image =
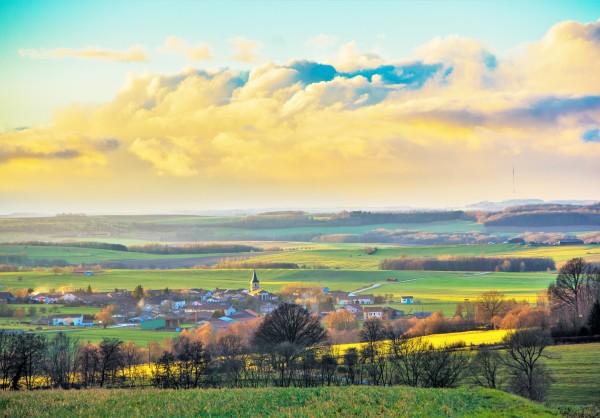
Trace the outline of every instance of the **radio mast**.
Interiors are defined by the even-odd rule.
[[[513,195],[515,195],[515,167],[513,164],[512,173],[512,179],[513,191]]]

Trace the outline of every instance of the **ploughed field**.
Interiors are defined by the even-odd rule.
[[[538,405],[516,396],[497,391],[478,389],[420,389],[405,387],[351,387],[293,388],[230,389],[182,390],[115,390],[39,391],[12,393],[3,393],[0,399],[0,412],[3,416],[18,417],[40,416],[55,417],[102,417],[106,416],[183,417],[209,416],[218,417],[320,417],[343,416],[378,417],[421,416],[436,417],[451,416],[512,417],[545,417],[560,416],[557,410]]]

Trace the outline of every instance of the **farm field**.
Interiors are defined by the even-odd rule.
[[[491,330],[489,331],[470,331],[429,335],[422,337],[425,341],[432,343],[436,347],[441,347],[447,345],[452,345],[458,343],[463,343],[467,346],[475,345],[488,344],[488,345],[500,343],[508,332],[507,330]],[[343,344],[335,345],[332,347],[335,352],[339,352],[341,354],[345,353],[348,349],[353,348],[360,349],[367,343],[352,343],[350,344]]]
[[[553,374],[555,381],[552,385],[548,399],[550,403],[558,405],[573,404],[588,404],[600,401],[600,343],[593,343],[589,344],[557,345],[546,348],[552,358],[545,360]]]
[[[257,271],[263,289],[270,291],[278,291],[288,283],[301,282],[309,286],[327,287],[331,290],[355,291],[374,285],[378,286],[364,293],[385,294],[393,294],[397,301],[401,295],[413,295],[418,303],[411,305],[401,305],[397,303],[399,309],[407,308],[416,311],[429,311],[442,309],[446,314],[453,314],[455,304],[474,297],[487,290],[502,290],[508,297],[520,300],[525,299],[532,303],[536,302],[536,293],[546,288],[555,277],[555,273],[506,273],[494,272],[483,274],[479,273],[415,271],[303,270],[266,269]],[[248,269],[200,269],[196,270],[182,269],[180,270],[108,270],[95,276],[57,275],[47,272],[34,272],[0,273],[0,290],[10,288],[32,288],[38,291],[46,291],[51,288],[59,290],[63,288],[86,288],[89,283],[95,291],[110,291],[116,288],[132,289],[140,283],[144,288],[160,289],[167,287],[172,289],[193,287],[206,289],[225,288],[235,289],[247,287],[253,271]],[[386,282],[390,278],[397,278],[398,282]]]
[[[159,255],[136,252],[107,250],[64,246],[49,246],[5,245],[0,245],[0,255],[15,254],[25,254],[30,258],[34,260],[39,259],[54,260],[56,259],[63,260],[71,264],[92,264],[110,261],[145,260],[161,260],[191,258],[201,258],[225,256],[231,256],[231,254],[179,254]]]
[[[73,265],[132,261],[145,262],[146,268],[153,262],[158,266],[169,267],[169,260],[175,268],[179,263],[189,260],[190,266],[196,264],[215,265],[220,259],[229,258],[239,259],[251,257],[251,262],[261,262],[294,263],[303,268],[323,268],[345,270],[378,270],[380,262],[385,259],[391,259],[405,257],[433,257],[454,256],[467,257],[471,256],[482,257],[536,257],[553,258],[558,265],[574,257],[583,257],[588,261],[600,261],[600,245],[558,246],[533,247],[507,244],[484,245],[408,246],[379,245],[376,253],[368,255],[363,249],[370,244],[307,243],[283,241],[273,241],[261,242],[251,241],[242,243],[267,248],[277,247],[286,250],[261,253],[231,253],[162,255],[75,247],[63,246],[36,246],[0,244],[0,255],[26,255],[33,260],[63,260]]]
[[[289,262],[308,267],[323,266],[330,268],[346,270],[377,270],[382,260],[405,257],[438,257],[442,256],[479,257],[537,257],[552,258],[559,264],[575,257],[583,257],[588,261],[595,261],[600,260],[600,245],[563,246],[533,247],[507,244],[485,245],[424,246],[404,247],[378,246],[378,251],[368,256],[363,249],[370,244],[354,244],[350,247],[345,247],[341,244],[330,244],[324,246],[312,245],[307,249],[299,249],[271,254],[259,255],[253,258],[252,262]]]
[[[55,417],[88,416],[113,416],[117,410],[120,416],[167,417],[200,416],[241,417],[267,416],[272,417],[310,417],[351,416],[377,417],[422,416],[434,417],[441,416],[547,417],[560,416],[557,411],[502,392],[480,389],[471,390],[463,389],[444,390],[401,387],[350,387],[295,388],[228,389],[186,390],[100,390],[20,392],[3,395],[0,410],[4,416],[18,417],[39,416]]]

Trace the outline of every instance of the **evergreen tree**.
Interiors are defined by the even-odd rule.
[[[143,298],[144,294],[144,290],[142,286],[138,284],[132,292],[132,297],[139,299]]]
[[[591,334],[600,334],[600,300],[596,300],[590,312],[588,320],[588,325],[590,326],[590,330]]]
[[[85,292],[88,294],[92,294],[93,292],[93,291],[90,284],[88,284],[88,286]]]

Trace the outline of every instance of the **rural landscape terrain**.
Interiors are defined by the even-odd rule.
[[[591,409],[600,395],[600,343],[590,304],[581,297],[582,318],[573,329],[569,308],[551,292],[558,279],[577,259],[583,263],[581,296],[587,291],[592,299],[600,276],[593,266],[600,260],[599,226],[600,210],[597,204],[528,204],[495,211],[452,210],[440,211],[311,213],[286,211],[233,216],[164,215],[158,216],[98,216],[75,214],[23,218],[16,216],[0,218],[0,285],[5,304],[0,306],[4,388],[73,387],[293,387],[403,384],[420,387],[484,387],[511,391],[544,403],[549,408],[534,413],[554,415],[585,405]],[[274,317],[283,302],[319,316],[318,325],[328,335],[323,341],[298,346],[291,353],[270,343],[264,348],[252,336],[266,319]],[[530,332],[542,326],[538,364],[543,384],[529,392],[519,392],[511,383],[511,368],[500,361],[510,338],[520,332]],[[424,350],[421,355],[452,354],[443,378],[411,380],[401,369],[401,350]],[[417,414],[465,413],[464,406],[489,398],[491,411],[507,400],[483,391],[467,393],[458,392],[425,408]],[[15,381],[15,368],[9,364],[11,339],[40,337],[39,365],[23,370]],[[178,340],[198,343],[204,359],[191,368],[194,383],[160,375],[177,364]],[[403,391],[398,406],[373,406],[373,415],[393,415],[425,394]],[[72,350],[65,364],[49,367],[42,351],[59,349],[61,345]],[[486,371],[476,368],[482,352],[496,361],[491,384]],[[304,394],[306,405],[313,404],[312,396],[327,396],[326,405],[342,394],[328,391]],[[91,405],[102,415],[112,400],[103,394]],[[355,408],[365,408],[361,391],[353,392]],[[270,414],[285,414],[286,405],[275,404]],[[287,395],[269,391],[258,394],[269,399]],[[101,359],[110,344],[114,345],[111,359]],[[324,405],[321,414],[325,417],[335,412]],[[5,406],[13,414],[19,399]],[[156,392],[135,392],[142,399]],[[216,403],[214,414],[224,413]],[[56,376],[77,373],[62,380]]]
[[[525,2],[442,0],[285,0],[172,1],[168,0],[0,0],[0,417],[557,417],[600,418],[600,9],[598,0],[532,0]]]

